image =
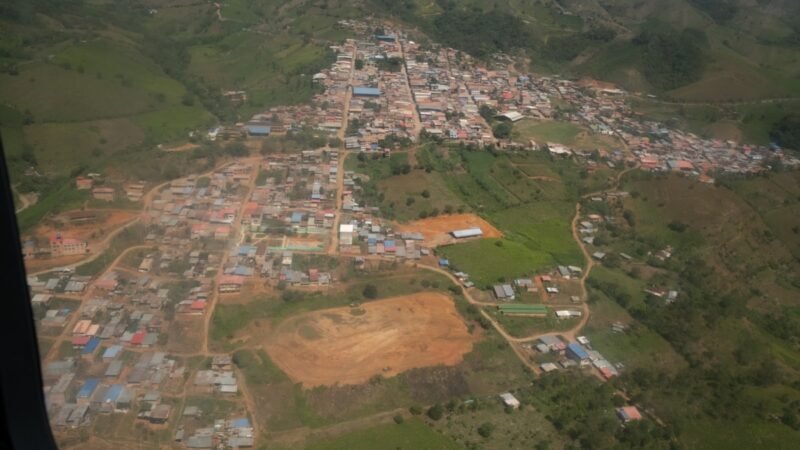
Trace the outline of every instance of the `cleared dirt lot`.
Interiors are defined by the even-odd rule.
[[[457,241],[449,233],[456,230],[475,227],[479,227],[483,232],[483,238],[492,238],[501,237],[502,233],[493,226],[479,216],[472,214],[457,214],[453,215],[445,215],[433,217],[397,225],[396,229],[401,232],[421,232],[425,238],[425,244],[429,246],[438,246],[450,244]]]
[[[302,383],[307,388],[323,385],[361,384],[376,375],[392,376],[410,369],[436,365],[455,365],[461,362],[464,354],[471,350],[476,337],[469,333],[463,320],[456,310],[453,302],[446,294],[426,292],[367,303],[356,309],[348,307],[316,311],[292,318],[280,324],[265,346],[269,356],[293,381]]]

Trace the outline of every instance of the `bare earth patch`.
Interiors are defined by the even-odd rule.
[[[425,238],[425,244],[429,246],[438,246],[450,244],[456,241],[449,233],[453,231],[468,228],[477,227],[482,230],[484,238],[493,238],[502,237],[502,233],[489,223],[477,215],[471,214],[457,214],[453,215],[443,215],[419,220],[397,225],[396,229],[401,232],[421,232]]]
[[[464,354],[471,350],[476,337],[469,333],[451,298],[441,293],[427,292],[366,303],[357,309],[346,307],[322,310],[296,316],[280,324],[266,346],[269,356],[293,381],[301,383],[307,388],[323,385],[343,385],[364,383],[375,375],[392,376],[410,369],[438,365],[452,366],[462,362]]]

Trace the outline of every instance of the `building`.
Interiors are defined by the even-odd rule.
[[[642,419],[641,414],[635,406],[628,406],[624,407],[616,408],[616,412],[619,418],[624,422],[637,421]]]
[[[377,88],[369,87],[353,87],[352,92],[353,90],[353,96],[370,97],[374,98],[381,96],[381,90]]]
[[[114,189],[110,187],[97,187],[92,190],[92,194],[95,199],[107,201],[114,201]]]
[[[354,225],[350,224],[340,224],[339,231],[339,241],[340,245],[348,245],[346,246],[353,245]]]
[[[513,289],[511,285],[507,284],[503,284],[499,285],[494,285],[493,289],[495,297],[499,300],[504,300],[509,301],[515,299],[515,294]]]
[[[585,361],[589,359],[589,355],[585,348],[581,344],[577,343],[571,343],[567,346],[566,353],[567,357],[573,360],[578,361]]]
[[[81,255],[88,252],[88,242],[81,240],[72,238],[64,237],[59,233],[56,233],[56,235],[50,239],[50,248],[51,256],[56,257],[74,255]]]
[[[250,124],[246,126],[247,135],[255,137],[265,137],[270,135],[271,131],[271,126],[267,125],[259,124]]]
[[[220,278],[219,282],[218,289],[220,293],[231,293],[240,291],[244,282],[244,277],[235,275],[228,275]]]
[[[513,409],[517,409],[521,406],[519,400],[514,397],[513,394],[509,393],[502,393],[504,394],[500,394],[500,398],[501,398],[505,406],[509,407]]]
[[[481,229],[477,227],[452,231],[451,234],[454,238],[458,239],[462,239],[475,237],[479,237],[483,234]]]
[[[76,178],[76,188],[79,190],[87,190],[92,188],[93,184],[93,180],[90,178],[82,177],[80,176]]]
[[[150,272],[151,268],[152,270],[153,258],[151,257],[145,257],[140,264],[138,268],[138,272],[145,273]]]
[[[524,116],[518,112],[514,111],[504,112],[506,113],[499,114],[495,117],[500,120],[506,120],[512,122],[516,122],[524,118]]]

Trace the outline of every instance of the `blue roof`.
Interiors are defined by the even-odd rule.
[[[122,350],[122,346],[118,345],[113,345],[104,351],[103,355],[103,358],[116,358],[116,357],[120,352]]]
[[[371,87],[353,87],[353,95],[360,96],[380,96],[381,94],[380,89]]]
[[[266,135],[270,133],[271,132],[271,128],[270,126],[260,125],[250,125],[246,127],[249,134],[253,134]]]
[[[111,402],[116,401],[119,396],[122,392],[124,386],[120,384],[115,384],[110,387],[103,398],[103,402]]]
[[[252,252],[256,252],[257,250],[258,249],[254,246],[248,245],[242,245],[239,247],[238,254],[241,255],[247,255]]]
[[[294,223],[300,222],[301,221],[303,217],[303,213],[301,212],[293,212],[291,216],[291,221]]]
[[[240,418],[238,419],[233,419],[232,424],[234,429],[235,428],[249,428],[250,426],[250,421],[246,418]]]
[[[588,359],[589,357],[588,353],[582,345],[578,343],[571,343],[567,346],[567,350],[573,354],[580,359]]]
[[[375,35],[376,39],[380,40],[389,41],[395,41],[396,39],[397,38],[393,35]]]
[[[77,398],[88,398],[92,394],[99,384],[100,380],[96,378],[88,378],[77,394]]]
[[[99,338],[95,337],[92,337],[88,343],[84,346],[82,350],[82,354],[89,354],[95,351],[97,348],[100,342]]]
[[[449,264],[449,260],[443,258],[439,260],[439,265],[442,266],[448,266]]]

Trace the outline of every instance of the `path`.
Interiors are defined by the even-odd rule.
[[[17,214],[31,206],[35,204],[38,200],[38,194],[34,192],[30,193],[22,194],[18,192],[14,189],[15,194],[16,193],[19,200],[19,205],[15,212]]]
[[[404,59],[401,68],[403,74],[404,84],[407,91],[408,98],[413,102],[415,111],[413,115],[413,121],[414,125],[412,133],[413,139],[415,140],[419,137],[422,130],[422,125],[414,96],[410,86],[410,81],[406,61],[406,55],[403,40],[399,40],[402,58]],[[418,165],[416,155],[417,147],[416,142],[408,149],[408,161],[412,169]]]

